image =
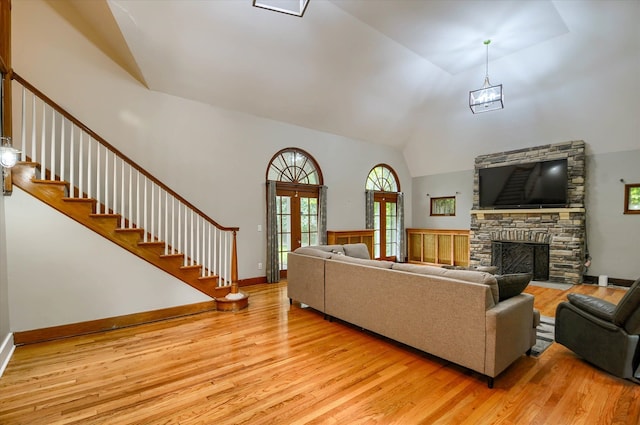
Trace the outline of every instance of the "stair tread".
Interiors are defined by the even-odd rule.
[[[184,254],[179,253],[176,253],[172,254],[165,254],[159,256],[162,258],[180,258],[184,257]]]
[[[198,265],[197,264],[193,265],[182,266],[179,268],[183,270],[192,269],[201,269],[202,267],[202,265]]]
[[[166,242],[162,241],[148,241],[146,242],[142,241],[138,243],[138,245],[143,246],[164,246]]]
[[[36,183],[44,184],[59,185],[67,186],[70,184],[69,183],[65,181],[53,180],[33,179],[33,182]]]
[[[77,198],[63,197],[62,200],[66,202],[81,202],[94,203],[98,202],[94,199],[92,198]]]
[[[89,216],[93,218],[120,218],[121,216],[121,214],[114,214],[108,213],[110,214],[100,213],[93,213],[89,215]]]
[[[202,276],[198,277],[198,279],[203,281],[206,280],[215,280],[219,279],[219,276],[217,275],[213,275],[209,276]]]
[[[144,233],[144,229],[140,228],[118,228],[114,230],[117,232],[133,232]]]

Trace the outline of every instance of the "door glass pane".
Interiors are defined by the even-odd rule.
[[[374,258],[379,258],[380,256],[380,202],[375,201],[374,204]]]
[[[281,270],[287,270],[287,254],[290,250],[291,246],[291,219],[290,208],[291,198],[284,196],[276,196],[277,214],[278,242],[278,252]]]
[[[301,242],[301,246],[317,245],[318,241],[318,231],[317,208],[317,198],[311,198],[301,197],[300,202]]]
[[[396,202],[392,203],[386,203],[386,209],[385,207],[386,215],[386,256],[397,256],[397,213]]]

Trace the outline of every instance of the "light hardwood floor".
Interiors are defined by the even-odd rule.
[[[638,424],[640,420],[640,386],[613,377],[580,360],[572,352],[555,343],[538,358],[522,357],[495,380],[495,389],[488,389],[485,377],[340,322],[327,322],[320,313],[289,304],[284,283],[273,285],[259,285],[244,289],[251,294],[249,309],[237,313],[211,312],[136,327],[17,348],[0,382],[0,424],[336,424],[577,424]],[[557,305],[567,294],[560,290],[530,286],[526,290],[536,296],[535,306],[545,315],[553,316]],[[622,290],[583,285],[571,289],[617,302],[623,294]]]

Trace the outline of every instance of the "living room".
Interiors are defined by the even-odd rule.
[[[241,227],[238,236],[239,280],[264,279],[266,235],[257,229],[266,222],[265,173],[271,157],[282,148],[297,147],[309,152],[319,163],[328,189],[327,225],[330,230],[364,229],[365,211],[364,183],[371,167],[382,162],[395,169],[405,196],[405,221],[407,228],[470,229],[473,205],[474,163],[477,156],[577,140],[585,142],[585,189],[586,231],[591,262],[587,274],[633,282],[640,274],[637,263],[640,228],[637,215],[623,214],[625,183],[639,183],[640,139],[639,106],[640,40],[637,24],[639,9],[636,1],[594,2],[539,2],[554,13],[561,33],[538,43],[506,55],[490,57],[491,82],[505,86],[505,108],[476,116],[468,109],[468,91],[480,88],[485,72],[483,36],[478,34],[476,65],[452,75],[349,14],[339,2],[311,2],[303,19],[250,8],[252,27],[244,28],[250,45],[251,36],[274,43],[295,31],[314,31],[328,38],[331,53],[318,56],[323,60],[334,60],[307,86],[297,86],[292,74],[287,74],[295,90],[306,93],[307,101],[267,89],[256,67],[269,62],[234,62],[245,52],[223,57],[225,66],[238,65],[236,74],[211,86],[173,87],[175,92],[157,90],[161,77],[143,82],[117,61],[92,30],[62,12],[58,1],[12,1],[12,68],[221,224]],[[126,308],[87,306],[87,301],[124,293],[153,273],[144,265],[119,266],[122,260],[114,254],[94,269],[68,270],[68,262],[51,261],[57,241],[71,238],[52,229],[43,245],[18,246],[7,242],[6,233],[19,234],[4,213],[21,201],[18,193],[2,200],[2,256],[0,338],[10,332],[57,325],[171,306],[176,300],[125,300]],[[404,81],[395,76],[380,87],[362,83],[373,95],[356,99],[337,95],[358,82],[354,75],[368,69],[381,78],[394,63],[416,68]],[[25,298],[19,303],[11,300],[18,290],[47,281],[50,293],[64,294],[63,308],[53,308],[50,297]],[[274,62],[282,63],[282,71],[308,47],[289,44],[271,46]],[[456,215],[435,217],[429,216],[430,197],[456,196]],[[126,25],[126,9],[137,5],[114,1],[108,22],[118,23],[127,34],[135,29]],[[361,116],[368,103],[384,97],[397,112]],[[107,251],[102,245],[92,249],[70,249],[68,253],[80,264]],[[365,52],[374,45],[391,51],[384,65],[352,52]],[[327,31],[327,22],[339,29],[348,24],[354,32],[348,43]],[[394,91],[414,91],[419,99],[393,99]],[[220,9],[212,27],[222,27],[229,15]],[[336,111],[323,117],[314,107],[330,104]],[[145,59],[156,67],[155,59],[135,51],[145,74]],[[500,53],[501,39],[494,37],[489,52]],[[33,220],[47,221],[46,213],[30,210]],[[171,71],[177,74],[182,66],[198,67],[197,61],[190,65],[172,63]],[[209,48],[210,39],[191,54],[196,57]],[[212,44],[222,53],[229,39]],[[174,32],[182,35],[187,25],[181,20]],[[295,108],[297,121],[281,118]],[[219,88],[226,85],[235,89],[236,98]],[[205,95],[219,96],[216,104],[206,102]],[[244,110],[241,105],[254,102],[256,110]],[[194,302],[200,298],[186,293],[182,299]],[[441,39],[441,50],[447,50],[450,39]],[[421,99],[424,86],[433,98]],[[77,281],[91,281],[91,287],[78,286]],[[231,15],[242,12],[234,5]],[[352,58],[345,65],[337,59]],[[29,238],[43,240],[41,233]],[[404,121],[410,110],[413,120]],[[31,232],[21,225],[18,232]]]

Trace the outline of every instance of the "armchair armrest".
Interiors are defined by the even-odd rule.
[[[607,322],[613,323],[613,315],[616,305],[601,299],[587,295],[572,293],[568,295],[568,299],[571,304],[579,309]]]

